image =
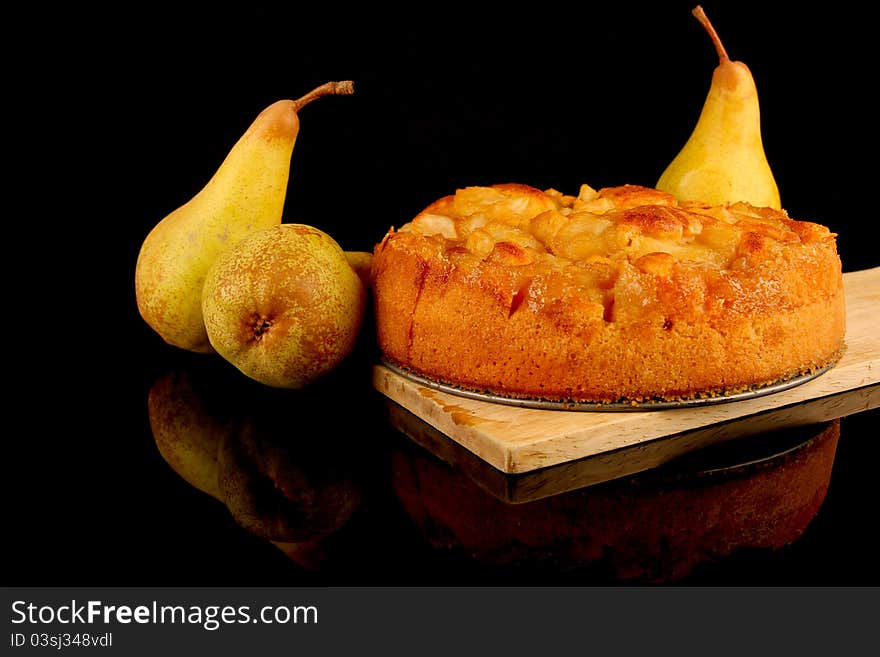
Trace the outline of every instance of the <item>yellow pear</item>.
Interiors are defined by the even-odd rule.
[[[192,199],[163,218],[148,234],[140,250],[136,265],[135,282],[137,305],[143,319],[169,344],[195,352],[212,352],[201,313],[201,294],[205,275],[218,256],[249,234],[280,223],[288,185],[291,156],[299,130],[298,110],[315,98],[329,94],[350,94],[353,90],[352,82],[328,82],[297,100],[279,100],[263,110],[233,147],[210,180]]]
[[[371,252],[357,251],[345,251],[345,255],[350,265],[360,278],[365,289],[369,289],[371,285],[371,271],[373,254]]]
[[[281,388],[301,388],[333,370],[354,350],[365,313],[366,292],[361,279],[349,263],[344,251],[334,239],[319,229],[301,224],[281,224],[251,234],[221,256],[208,272],[203,289],[202,306],[207,335],[215,351],[249,377],[266,385]]]
[[[756,206],[780,209],[781,205],[777,185],[766,157],[761,136],[759,104],[757,90],[749,68],[742,62],[730,60],[718,36],[701,7],[697,6],[693,12],[710,36],[716,48],[720,61],[713,74],[711,86],[695,128],[684,146],[659,178],[656,187],[672,194],[680,200],[705,202],[714,205],[744,201]]]

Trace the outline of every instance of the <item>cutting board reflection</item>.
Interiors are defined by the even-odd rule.
[[[425,387],[398,375],[382,365],[374,365],[373,384],[378,390],[502,472],[522,473],[701,429],[709,436],[726,439],[784,427],[825,421],[880,406],[880,293],[880,272],[879,268],[844,274],[847,310],[846,352],[835,367],[816,378],[794,388],[761,397],[727,403],[687,408],[619,413],[532,409],[471,399]],[[669,441],[668,458],[675,457],[674,441]]]

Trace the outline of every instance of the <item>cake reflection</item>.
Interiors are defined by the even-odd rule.
[[[323,422],[319,432],[310,420],[323,408],[316,396],[327,394],[320,387],[307,391],[274,390],[229,374],[223,366],[204,359],[161,375],[153,384],[148,395],[149,420],[157,449],[173,470],[188,483],[224,503],[235,522],[249,532],[272,543],[306,569],[318,569],[328,557],[327,540],[344,529],[363,502],[366,487],[361,473],[366,461],[347,424],[355,415],[342,414]]]
[[[399,501],[425,540],[450,562],[476,564],[501,571],[575,573],[593,582],[670,583],[683,580],[700,567],[711,567],[739,554],[758,552],[771,553],[798,540],[818,512],[828,490],[840,429],[839,420],[732,441],[693,452],[654,469],[566,491],[566,482],[578,482],[577,463],[524,475],[504,475],[457,445],[401,406],[388,402],[388,419],[407,439],[393,451],[393,486]]]

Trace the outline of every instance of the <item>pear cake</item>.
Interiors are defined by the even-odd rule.
[[[707,398],[757,389],[820,370],[838,360],[844,346],[845,314],[842,270],[834,233],[821,224],[790,219],[785,211],[741,203],[714,206],[677,200],[669,193],[634,184],[598,189],[583,184],[577,197],[516,183],[464,188],[437,200],[396,231],[393,226],[374,250],[372,272],[378,345],[387,362],[420,377],[465,390],[515,399],[597,403],[632,403]]]

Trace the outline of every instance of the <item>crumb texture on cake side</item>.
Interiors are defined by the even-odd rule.
[[[757,387],[823,367],[838,358],[844,344],[845,316],[842,271],[834,234],[822,224],[790,219],[785,212],[738,203],[722,207],[680,202],[665,192],[631,184],[597,190],[583,184],[577,197],[515,183],[466,188],[433,202],[400,229],[391,228],[375,249],[372,268],[378,342],[385,358],[424,377],[459,387],[507,396],[572,401],[611,402],[625,400],[678,399]]]

